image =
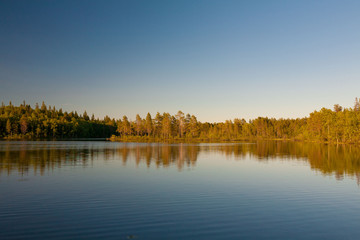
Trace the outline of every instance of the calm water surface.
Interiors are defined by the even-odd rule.
[[[333,146],[309,144],[274,142],[265,142],[237,144],[170,144],[116,143],[101,141],[35,142],[4,142],[0,143],[0,239],[279,239],[358,239],[360,235],[360,149],[353,146]]]

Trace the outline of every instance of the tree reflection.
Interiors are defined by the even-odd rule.
[[[47,172],[50,172],[63,167],[74,166],[89,167],[93,166],[94,162],[99,160],[110,161],[122,161],[123,165],[130,163],[134,163],[138,166],[143,165],[147,167],[166,168],[175,167],[180,171],[186,168],[190,168],[195,167],[199,154],[204,153],[204,159],[209,154],[221,154],[228,158],[233,158],[239,160],[250,158],[259,161],[270,161],[274,160],[295,161],[302,161],[309,164],[312,170],[318,171],[325,175],[334,175],[339,181],[346,176],[355,177],[360,184],[360,147],[349,145],[331,145],[308,143],[273,141],[261,141],[256,143],[232,144],[166,144],[152,143],[136,144],[132,143],[106,144],[84,144],[74,143],[70,144],[47,142],[40,143],[18,142],[0,142],[0,174],[10,174],[16,172],[22,174],[27,174],[31,172],[42,175]]]
[[[84,167],[93,166],[94,161],[101,160],[107,161],[110,160],[121,160],[125,166],[130,159],[138,165],[143,163],[148,167],[155,165],[157,168],[162,167],[166,168],[176,166],[179,171],[186,167],[194,167],[200,150],[198,145],[189,145],[179,144],[175,145],[157,144],[122,144],[108,147],[93,145],[77,145],[61,146],[61,144],[53,146],[49,146],[45,143],[32,145],[27,143],[5,142],[0,143],[0,174],[16,172],[27,175],[29,171],[33,171],[34,173],[43,175],[46,171],[52,171],[57,168],[68,166],[82,166]]]
[[[338,180],[342,180],[346,176],[356,177],[359,185],[360,183],[360,149],[358,146],[350,145],[332,145],[309,143],[274,141],[261,141],[253,144],[247,144],[221,145],[217,147],[218,151],[228,156],[234,156],[235,159],[244,159],[245,156],[252,156],[259,161],[282,160],[303,161],[308,163],[312,170],[321,172],[324,175],[334,175]]]
[[[129,158],[135,159],[136,165],[140,165],[144,162],[148,168],[153,164],[157,167],[162,167],[167,168],[171,166],[176,166],[178,170],[182,170],[185,166],[188,167],[194,167],[199,153],[201,149],[198,145],[194,145],[178,144],[174,145],[166,144],[154,144],[138,145],[130,144],[128,145],[124,145],[120,148],[117,149],[118,156],[121,156],[123,163],[126,164]]]

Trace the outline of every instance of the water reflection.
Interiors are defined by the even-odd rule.
[[[335,175],[338,180],[342,179],[346,176],[354,176],[360,184],[360,148],[355,146],[347,145],[330,145],[307,143],[266,141],[250,144],[150,144],[94,142],[0,142],[0,174],[9,174],[14,173],[27,174],[32,171],[35,174],[43,174],[49,171],[66,166],[79,166],[86,167],[93,166],[95,160],[121,160],[125,166],[130,161],[135,161],[136,165],[144,164],[148,167],[154,166],[167,168],[174,167],[181,171],[185,168],[195,167],[199,154],[219,154],[239,160],[245,159],[248,157],[258,161],[284,160],[289,161],[303,161],[308,163],[312,169],[320,172],[325,175]]]
[[[179,144],[175,145],[157,144],[145,144],[121,143],[117,144],[102,142],[98,143],[64,142],[35,142],[31,143],[27,142],[0,142],[0,174],[16,172],[22,174],[26,174],[30,171],[42,175],[47,171],[49,171],[66,166],[78,166],[80,165],[84,167],[93,166],[94,161],[99,160],[121,160],[125,166],[128,161],[135,161],[137,166],[143,162],[149,167],[153,165],[166,168],[172,166],[176,166],[180,171],[185,167],[191,167],[195,165],[200,149],[198,145],[191,145]]]
[[[135,159],[137,166],[144,161],[149,168],[153,163],[158,167],[164,167],[166,168],[174,165],[179,169],[177,170],[182,170],[185,166],[190,167],[195,165],[200,150],[199,146],[195,145],[189,145],[179,144],[175,145],[157,144],[142,144],[138,145],[129,144],[125,144],[122,146],[117,148],[114,154],[120,156],[125,166],[129,159]]]

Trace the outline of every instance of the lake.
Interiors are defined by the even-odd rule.
[[[360,235],[360,149],[356,146],[285,142],[279,142],[189,144],[125,143],[101,141],[0,141],[0,239],[192,239],[358,239]]]

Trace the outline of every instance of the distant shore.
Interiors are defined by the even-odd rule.
[[[19,106],[15,106],[10,102],[6,107],[3,103],[0,108],[0,138],[7,140],[72,140],[99,138],[105,138],[111,141],[134,142],[231,142],[266,140],[295,141],[312,142],[338,144],[360,144],[360,101],[356,98],[354,108],[344,108],[335,103],[333,110],[324,108],[310,113],[309,117],[290,119],[261,117],[251,120],[237,118],[223,122],[211,123],[198,121],[196,116],[179,111],[174,115],[165,112],[161,115],[158,111],[154,117],[148,112],[145,118],[137,114],[134,120],[129,120],[127,116],[117,119],[106,116],[102,119],[95,118],[93,114],[89,116],[86,111],[81,115],[75,111],[69,112],[57,109],[53,106],[46,106],[44,102],[40,105],[36,104],[34,108],[24,102]]]
[[[178,138],[166,139],[153,137],[129,136],[125,137],[113,136],[105,140],[115,142],[134,142],[157,143],[248,143],[262,141],[276,141],[293,142],[316,143],[323,144],[342,145],[347,144],[349,145],[360,144],[355,142],[342,142],[320,141],[311,140],[297,139],[291,139],[269,138],[270,139],[262,138],[251,138],[229,139],[209,139],[203,138],[205,139],[197,138]]]

